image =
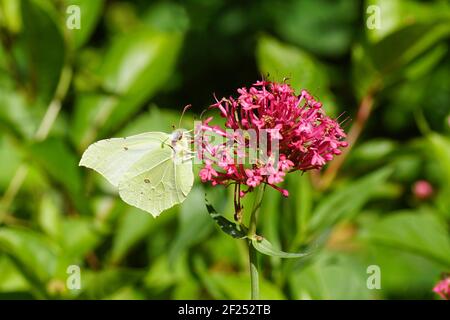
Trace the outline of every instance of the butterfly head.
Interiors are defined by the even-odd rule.
[[[188,131],[184,129],[176,129],[170,136],[170,143],[174,152],[174,157],[183,161],[190,159],[190,136],[189,131]]]
[[[170,141],[172,146],[174,147],[180,143],[187,137],[188,133],[188,131],[184,129],[176,129],[170,136]]]

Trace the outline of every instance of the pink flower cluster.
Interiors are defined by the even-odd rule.
[[[225,127],[210,125],[212,117],[204,120],[196,130],[196,135],[201,134],[200,147],[202,159],[206,159],[199,175],[203,182],[210,182],[214,185],[235,183],[240,186],[245,184],[248,188],[246,192],[239,191],[241,197],[247,192],[261,184],[266,184],[280,191],[283,195],[288,196],[288,191],[275,186],[283,181],[286,173],[298,170],[303,171],[314,169],[319,169],[335,156],[341,154],[340,147],[347,147],[347,142],[343,141],[346,136],[338,122],[326,116],[321,103],[316,100],[304,89],[298,97],[289,84],[264,81],[259,81],[249,88],[241,88],[236,91],[240,94],[237,98],[223,98],[210,107],[219,110],[222,117],[226,120]],[[263,131],[269,133],[268,141],[277,140],[278,152],[271,150],[271,145],[267,146],[267,156],[250,165],[241,164],[234,160],[248,155],[252,146],[248,138],[238,132],[254,131],[258,134]],[[236,142],[237,147],[230,153],[227,143],[214,143],[207,136],[208,132]],[[259,139],[256,149],[261,147]]]
[[[436,285],[433,289],[433,291],[446,300],[450,300],[450,277],[447,277],[436,284]]]

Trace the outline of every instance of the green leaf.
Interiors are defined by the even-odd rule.
[[[300,258],[309,255],[309,253],[290,253],[284,252],[276,248],[267,240],[265,238],[259,239],[256,237],[251,240],[251,241],[254,248],[261,253],[270,256],[284,258]]]
[[[62,230],[59,243],[64,251],[64,256],[71,261],[82,261],[84,257],[98,246],[101,240],[101,236],[97,230],[96,230],[92,220],[85,218],[70,218],[62,222]]]
[[[18,93],[13,89],[0,88],[0,94],[2,98],[0,101],[0,123],[7,126],[15,135],[22,137],[29,140],[35,133],[38,127],[38,121],[42,115],[38,111],[41,106],[39,105],[29,105],[27,102],[25,97]]]
[[[436,133],[431,133],[426,136],[429,146],[429,150],[433,153],[439,164],[443,174],[446,182],[450,181],[450,138]]]
[[[450,139],[444,135],[440,135],[436,133],[429,133],[426,137],[427,142],[426,146],[432,156],[433,155],[436,163],[439,167],[441,175],[439,195],[438,196],[438,202],[443,213],[448,217],[450,217],[450,183],[449,185],[450,177]]]
[[[366,95],[371,91],[380,89],[395,84],[404,78],[412,78],[420,76],[429,68],[432,68],[438,61],[442,55],[442,49],[436,49],[435,45],[450,35],[450,28],[448,20],[440,20],[427,23],[418,23],[406,26],[387,36],[375,44],[356,45],[352,53],[352,70],[353,86],[358,97],[361,98]],[[396,47],[396,51],[391,49]]]
[[[377,264],[382,271],[381,282],[381,294],[383,298],[388,299],[405,296],[411,297],[411,299],[430,299],[434,295],[430,289],[434,286],[442,271],[442,265],[434,261],[408,251],[401,249],[378,244],[371,243],[364,247],[363,254],[367,256],[366,260],[366,265]]]
[[[123,288],[135,283],[143,276],[143,272],[140,270],[117,268],[119,269],[106,269],[98,272],[94,272],[87,270],[82,272],[81,275],[82,291],[80,295],[81,299],[100,299],[105,298],[116,293]]]
[[[392,33],[404,27],[413,23],[435,21],[442,18],[449,17],[450,13],[448,3],[442,2],[425,3],[416,1],[406,0],[367,0],[364,8],[368,8],[370,6],[375,6],[379,9],[380,15],[380,28],[367,28],[366,30],[368,38],[372,42],[377,42]],[[366,18],[369,18],[369,13],[366,12]]]
[[[72,137],[80,149],[84,149],[98,137],[108,135],[127,119],[140,109],[144,103],[163,87],[173,71],[183,39],[183,34],[176,32],[171,33],[154,31],[147,28],[141,28],[130,34],[126,34],[118,37],[107,52],[102,66],[98,72],[98,76],[101,80],[106,92],[115,93],[110,95],[102,94],[80,94],[75,104],[75,119],[72,133]]]
[[[168,31],[179,31],[183,32],[188,29],[189,23],[189,17],[183,5],[171,2],[159,2],[154,4],[153,4],[143,18],[143,22],[150,26],[159,30]]]
[[[150,235],[152,230],[157,226],[160,225],[160,219],[155,220],[154,218],[138,209],[133,207],[128,207],[121,213],[115,230],[111,252],[111,259],[112,263],[116,264],[121,261],[131,249],[138,243]]]
[[[376,138],[360,144],[355,148],[351,155],[351,159],[356,162],[371,163],[385,159],[389,154],[398,149],[398,146],[396,142],[392,140]]]
[[[83,188],[80,171],[78,165],[78,158],[62,139],[52,138],[42,142],[36,143],[30,146],[30,151],[33,158],[49,175],[52,179],[56,181],[66,189],[68,194],[72,199],[79,210],[83,212],[88,212],[88,208],[83,193]]]
[[[0,190],[5,190],[8,186],[16,171],[20,167],[21,163],[21,156],[20,152],[15,145],[5,134],[0,137],[0,163],[2,163],[2,170],[0,170]]]
[[[385,182],[392,172],[392,168],[388,167],[385,167],[358,180],[350,182],[351,184],[341,189],[337,190],[331,194],[324,197],[315,210],[311,218],[308,230],[315,232],[329,227],[339,221],[345,219],[349,219],[357,213],[371,197],[381,185]]]
[[[369,290],[366,285],[367,275],[366,270],[367,266],[360,263],[355,259],[342,255],[331,255],[322,253],[313,264],[301,270],[294,270],[291,274],[290,286],[294,299],[311,300],[311,299],[318,300],[361,300],[373,298],[374,290]]]
[[[211,274],[209,279],[216,284],[219,288],[224,294],[227,299],[238,300],[249,299],[250,295],[250,279],[249,275],[245,274],[228,274],[215,272]],[[260,279],[260,298],[270,300],[281,300],[285,299],[284,295],[277,286],[264,279]]]
[[[4,26],[8,29],[9,32],[13,33],[17,33],[20,31],[22,24],[20,9],[20,1],[0,0],[0,18],[2,18]]]
[[[297,93],[304,89],[308,90],[312,95],[317,95],[324,104],[326,109],[334,107],[334,98],[329,89],[329,80],[324,66],[320,63],[312,56],[298,48],[282,43],[271,37],[267,36],[261,36],[258,40],[256,55],[259,70],[264,74],[269,75],[270,80],[282,82],[284,78],[289,78],[288,82],[295,89]]]
[[[19,270],[13,262],[7,256],[2,254],[0,257],[0,271],[1,269],[0,278],[0,292],[10,292],[27,291],[31,289],[26,279]]]
[[[288,189],[293,190],[292,194],[296,195],[293,205],[293,214],[295,218],[295,229],[293,232],[295,236],[292,242],[291,248],[295,248],[304,243],[307,232],[307,227],[312,214],[313,202],[313,186],[312,186],[309,173],[307,173],[300,175],[291,175],[287,177]],[[277,210],[276,214],[278,214]]]
[[[80,15],[80,29],[68,29],[68,33],[72,38],[74,42],[76,48],[82,47],[89,39],[95,28],[101,16],[102,10],[104,6],[104,0],[64,0],[65,4],[64,9],[68,8],[69,6],[74,5],[79,6],[81,14]],[[64,15],[66,19],[70,16],[65,11]]]
[[[448,23],[442,22],[435,22],[427,24],[415,24],[404,28],[388,36],[379,42],[371,49],[370,53],[376,68],[385,74],[393,72],[407,65],[438,42],[450,34],[450,27]],[[396,50],[392,50],[395,46]]]
[[[52,277],[56,270],[58,249],[42,235],[27,229],[7,227],[0,228],[0,250],[9,256],[24,276],[34,288],[39,297],[45,297],[45,285]]]
[[[277,247],[281,247],[281,242],[282,234],[280,226],[280,222],[281,218],[279,212],[280,212],[279,208],[283,203],[282,201],[288,199],[281,199],[284,197],[280,197],[280,193],[272,188],[266,188],[264,192],[263,202],[260,208],[259,216],[261,220],[260,224],[261,228],[261,233],[265,235],[271,239],[273,245]],[[274,267],[280,265],[281,261],[277,258],[272,258],[271,262]]]
[[[183,251],[200,242],[212,231],[213,224],[208,216],[203,203],[204,197],[204,190],[200,187],[194,187],[191,191],[188,198],[182,203],[179,218],[179,225],[177,233],[169,252],[169,260],[172,264],[181,255]]]
[[[162,108],[159,108],[155,105],[151,105],[148,112],[140,114],[140,116],[131,122],[119,132],[118,136],[128,136],[137,134],[148,131],[158,131],[167,132],[172,130],[173,126],[178,126],[182,109],[176,110],[170,110]],[[191,129],[193,124],[193,117],[188,114],[184,114],[180,126],[186,129]]]
[[[246,230],[243,229],[235,223],[230,221],[223,216],[218,213],[205,197],[205,201],[207,210],[210,216],[215,220],[217,224],[223,232],[229,235],[234,238],[241,239],[243,239],[247,237]]]
[[[352,51],[352,62],[351,71],[352,83],[353,89],[358,99],[362,99],[364,97],[369,93],[375,89],[379,89],[381,81],[381,76],[380,72],[376,69],[372,61],[368,58],[371,48],[360,44],[355,44]]]
[[[367,237],[371,242],[399,249],[420,255],[440,263],[448,268],[450,267],[450,240],[444,222],[439,220],[435,215],[428,213],[423,214],[416,212],[406,212],[402,213],[392,214],[373,225],[368,232]]]
[[[65,45],[61,30],[60,25],[57,21],[57,15],[50,3],[45,1],[31,0],[23,0],[21,4],[23,23],[24,27],[22,31],[26,47],[25,51],[28,55],[27,76],[29,84],[33,90],[41,99],[44,104],[48,104],[53,97],[56,90],[64,63],[65,55]]]
[[[310,1],[306,0],[297,0],[295,1],[285,1],[270,9],[276,13],[275,18],[275,27],[278,33],[286,40],[302,47],[319,55],[332,56],[339,56],[345,53],[350,47],[354,32],[355,24],[358,18],[358,6],[357,2],[344,0],[331,1],[323,0]]]
[[[39,203],[38,220],[39,225],[44,232],[48,235],[54,239],[58,239],[61,234],[62,221],[63,217],[62,212],[62,207],[61,200],[55,192],[48,192],[43,195]]]
[[[108,295],[103,299],[108,300],[144,300],[147,298],[146,297],[145,293],[140,290],[139,289],[132,286],[127,286],[122,288],[110,295]]]
[[[238,300],[250,299],[250,277],[248,273],[243,274],[239,273],[230,273],[207,270],[203,262],[199,259],[194,259],[194,265],[195,265],[200,278],[210,295],[215,299]],[[276,285],[260,276],[260,298],[270,300],[282,300],[286,298],[279,288]]]

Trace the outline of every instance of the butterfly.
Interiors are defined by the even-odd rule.
[[[159,132],[149,132],[122,138],[114,138],[97,141],[89,146],[82,156],[79,165],[93,169],[102,175],[113,185],[118,188],[119,195],[124,202],[150,213],[155,217],[159,216],[161,212],[185,200],[192,187],[194,179],[192,166],[190,144],[190,136],[188,131],[184,129],[178,129],[170,134]]]

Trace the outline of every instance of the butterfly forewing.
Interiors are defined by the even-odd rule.
[[[93,169],[101,174],[113,185],[117,186],[123,178],[126,172],[145,155],[161,148],[163,141],[167,139],[168,135],[161,132],[150,132],[124,138],[114,138],[102,140],[94,143],[85,151],[79,165]]]

